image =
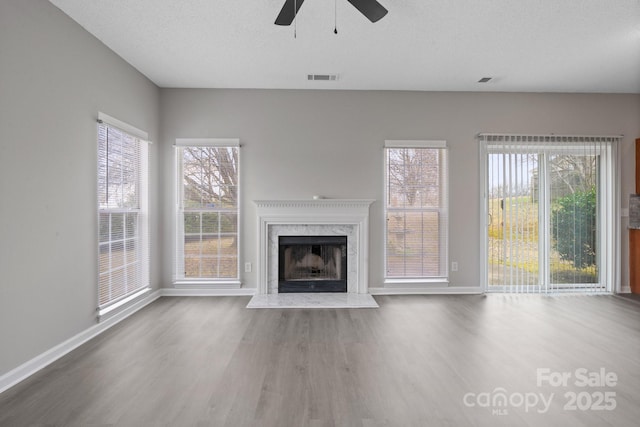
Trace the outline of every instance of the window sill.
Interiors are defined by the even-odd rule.
[[[186,288],[211,289],[237,289],[241,288],[241,282],[238,280],[210,281],[193,280],[181,280],[177,281],[174,281],[173,284],[175,288]]]
[[[99,321],[103,321],[105,317],[110,317],[116,314],[115,311],[119,309],[140,298],[147,295],[151,291],[151,287],[147,287],[138,291],[114,304],[108,306],[102,309],[98,309],[98,317]]]
[[[449,282],[448,278],[429,278],[407,279],[401,279],[395,278],[393,279],[385,279],[383,283],[385,287],[395,287],[408,288],[417,287],[415,288],[424,287],[449,287]]]

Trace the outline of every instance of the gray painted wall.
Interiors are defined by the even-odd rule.
[[[450,275],[452,286],[478,286],[480,269],[479,250],[479,151],[474,137],[480,132],[626,135],[622,147],[622,204],[626,207],[629,193],[633,191],[633,141],[640,133],[640,95],[464,93],[440,93],[373,91],[219,90],[190,89],[161,89],[161,148],[164,196],[164,229],[172,229],[173,150],[171,146],[178,137],[239,137],[242,145],[241,166],[243,216],[242,221],[242,262],[257,262],[257,232],[253,199],[311,198],[315,194],[336,198],[372,198],[377,200],[371,209],[370,238],[370,287],[380,287],[383,283],[383,145],[385,139],[445,139],[450,147],[450,260],[459,262],[460,270]],[[162,244],[165,249],[163,279],[170,280],[172,272],[171,235],[166,234]],[[256,287],[256,269],[251,273],[241,273],[244,287]],[[627,240],[623,240],[622,283],[627,284]],[[623,236],[627,237],[626,222],[622,222]]]
[[[0,376],[10,370],[95,324],[97,295],[96,226],[96,114],[101,111],[149,132],[151,140],[158,140],[158,88],[50,3],[43,0],[1,0],[0,8]],[[158,170],[157,144],[151,147],[151,168],[153,175],[151,190],[151,207],[159,213],[157,184]],[[159,252],[155,246],[152,250],[152,285],[159,288]],[[158,217],[156,213],[152,226],[158,236]]]

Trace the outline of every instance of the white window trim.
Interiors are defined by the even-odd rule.
[[[446,140],[385,140],[384,148],[448,148]]]
[[[106,305],[100,306],[99,301],[99,271],[96,271],[96,290],[98,294],[97,308],[96,310],[99,323],[105,316],[117,313],[144,297],[151,291],[150,282],[150,271],[151,267],[150,246],[149,183],[150,177],[148,151],[147,158],[142,164],[141,176],[145,177],[141,183],[140,212],[146,216],[144,230],[141,230],[142,250],[144,253],[143,257],[146,262],[143,272],[144,278],[143,278],[147,285],[142,287],[128,295],[115,299]],[[141,143],[152,144],[150,140],[147,132],[127,123],[117,119],[102,112],[98,112],[97,121],[119,129],[139,139]],[[100,255],[100,241],[96,246],[96,260],[98,260]],[[99,221],[100,210],[99,206],[96,206],[97,221]]]
[[[112,117],[104,113],[100,112],[98,114],[98,121],[102,122],[119,129],[148,143],[152,143],[149,140],[148,133],[129,124]]]
[[[178,147],[240,147],[239,139],[235,138],[177,138],[175,146]]]
[[[387,190],[387,175],[386,152],[383,156],[383,161],[384,175],[383,173],[384,199],[382,205],[382,215],[384,224],[383,251],[383,283],[385,287],[396,288],[420,288],[431,287],[436,288],[449,286],[449,270],[448,266],[449,260],[449,183],[450,168],[449,165],[450,159],[449,148],[446,140],[385,140],[384,145],[384,149],[393,148],[436,148],[446,150],[446,169],[447,173],[444,182],[445,205],[442,209],[447,215],[446,237],[444,242],[440,242],[444,247],[444,251],[441,246],[441,254],[444,258],[443,264],[445,275],[441,277],[393,278],[387,277],[387,221],[385,220],[387,213],[387,201],[388,195]]]
[[[173,279],[172,283],[175,288],[190,289],[236,289],[241,288],[242,284],[240,278],[242,261],[240,257],[242,253],[241,240],[242,204],[242,192],[241,185],[238,186],[238,199],[237,203],[238,227],[238,256],[238,277],[234,279],[189,278],[189,279],[178,278],[176,267],[178,263],[177,257],[179,252],[180,241],[178,237],[180,235],[179,228],[182,225],[177,223],[177,212],[181,209],[182,195],[183,189],[179,182],[179,178],[182,174],[182,167],[178,153],[178,149],[184,147],[241,147],[239,138],[177,138],[174,147],[174,183],[175,187],[174,196],[174,202],[175,210],[172,216],[173,226],[173,248],[174,252],[173,265]],[[241,172],[241,156],[238,157],[238,178],[240,178]]]
[[[146,295],[151,291],[151,287],[147,287],[141,289],[126,297],[104,308],[98,310],[98,315],[101,321],[103,317],[117,309],[128,304],[130,302],[138,299]]]

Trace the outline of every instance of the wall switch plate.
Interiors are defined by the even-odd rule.
[[[244,270],[246,273],[250,273],[252,270],[252,264],[250,262],[246,262],[244,265]]]
[[[454,261],[451,264],[451,271],[453,272],[457,272],[458,270],[458,262]]]

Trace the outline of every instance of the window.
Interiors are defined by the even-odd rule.
[[[149,286],[149,256],[147,184],[148,180],[148,145],[147,134],[103,114],[99,114],[97,155],[98,156],[97,179],[98,213],[98,305],[101,315],[113,308],[120,302]]]
[[[482,264],[486,271],[483,275],[487,290],[517,292],[580,291],[593,292],[610,290],[610,284],[614,283],[615,223],[615,150],[618,137],[503,135],[481,134],[480,139],[483,152],[484,188],[483,210],[487,223],[483,231],[484,251]]]
[[[385,251],[386,279],[415,279],[422,282],[426,279],[443,280],[447,278],[448,213],[447,182],[447,150],[445,141],[385,141],[385,208],[386,226]]]
[[[176,146],[177,193],[176,230],[175,283],[204,282],[223,284],[239,284],[239,144],[237,140],[217,139],[178,139]]]

